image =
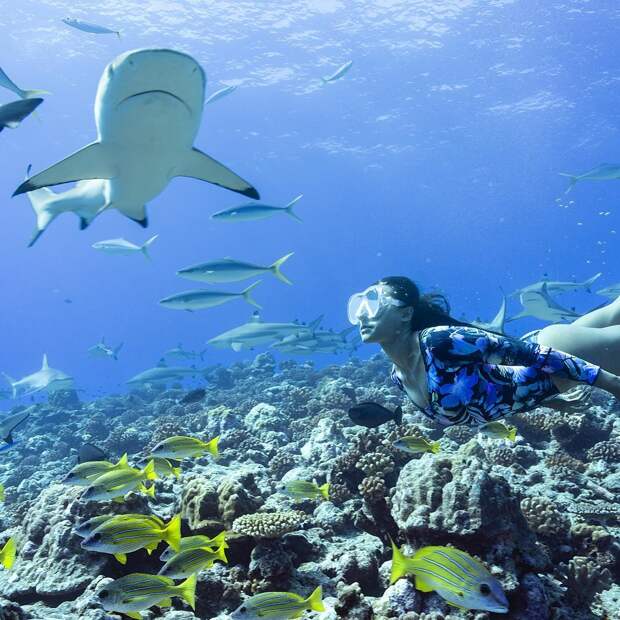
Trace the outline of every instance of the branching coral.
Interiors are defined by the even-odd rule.
[[[588,605],[592,600],[594,595],[610,587],[613,581],[612,575],[608,568],[603,568],[589,558],[580,556],[575,556],[566,564],[561,565],[560,569],[567,587],[567,593],[568,597],[574,605],[580,607]]]

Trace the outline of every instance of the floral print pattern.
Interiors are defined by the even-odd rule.
[[[467,326],[439,326],[420,330],[418,336],[427,376],[429,406],[421,409],[426,416],[445,426],[464,424],[476,426],[516,413],[530,410],[540,405],[545,399],[558,393],[550,375],[593,385],[600,371],[599,367],[569,354],[531,342],[522,341]],[[391,379],[401,390],[406,391],[393,366]]]

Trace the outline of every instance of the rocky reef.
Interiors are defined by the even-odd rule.
[[[126,394],[81,403],[74,393],[58,393],[46,403],[29,406],[29,420],[16,432],[19,444],[0,455],[0,478],[6,489],[6,501],[0,505],[0,544],[13,535],[19,548],[14,568],[0,571],[0,620],[45,619],[111,620],[121,617],[104,611],[96,594],[101,585],[130,572],[156,573],[160,569],[159,551],[150,556],[143,550],[130,554],[124,567],[111,556],[84,551],[72,527],[93,515],[129,512],[152,513],[166,520],[181,513],[183,536],[229,531],[228,565],[219,563],[199,574],[195,612],[175,598],[170,609],[151,608],[143,617],[171,620],[223,619],[249,594],[279,589],[306,595],[321,584],[328,612],[306,612],[308,618],[363,620],[490,620],[493,616],[519,620],[620,619],[620,406],[601,392],[594,392],[588,407],[565,414],[542,408],[510,419],[520,432],[515,442],[489,439],[461,426],[445,430],[433,426],[407,403],[402,427],[391,422],[374,430],[354,426],[346,412],[353,403],[370,400],[392,408],[402,400],[388,381],[389,367],[383,355],[319,369],[308,363],[276,362],[270,354],[260,354],[253,361],[212,369],[203,401],[183,405],[184,389],[143,388]],[[115,461],[126,451],[131,462],[139,462],[157,442],[173,435],[189,435],[206,440],[219,435],[221,457],[183,460],[181,476],[156,481],[156,499],[133,494],[123,503],[83,501],[80,488],[60,484],[75,463],[78,448],[87,441],[96,444]],[[390,585],[390,537],[410,552],[427,544],[452,545],[481,560],[503,587],[511,606],[504,616],[452,608],[436,593],[419,592],[406,577]],[[330,501],[294,500],[282,487],[295,478],[330,484]],[[418,433],[440,442],[440,452],[412,456],[391,447],[397,438]]]

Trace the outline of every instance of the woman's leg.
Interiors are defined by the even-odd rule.
[[[601,308],[596,309],[580,317],[571,323],[572,325],[595,328],[600,328],[620,325],[620,295],[618,298]]]
[[[570,354],[595,364],[607,371],[616,375],[620,375],[620,324],[598,327],[578,325],[578,320],[571,324],[560,324],[547,326],[539,333],[537,339],[538,343]],[[613,315],[609,312],[608,320]],[[616,304],[618,300],[612,303]]]

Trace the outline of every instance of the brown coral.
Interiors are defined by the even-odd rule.
[[[576,556],[569,561],[567,565],[562,565],[561,568],[567,588],[567,595],[576,606],[587,606],[592,600],[594,595],[610,587],[613,580],[612,575],[608,568],[603,568],[589,558],[581,556]]]
[[[356,467],[369,476],[383,476],[393,470],[395,465],[393,460],[387,455],[381,452],[372,452],[362,456],[356,463]]]
[[[557,509],[554,503],[544,497],[527,497],[521,501],[521,510],[527,521],[530,528],[538,534],[546,536],[556,536],[568,532],[570,523],[566,516]]]
[[[603,441],[596,444],[586,452],[587,458],[590,460],[603,460],[609,463],[613,463],[620,462],[620,441],[616,440],[610,440],[606,441]]]
[[[231,528],[234,532],[255,537],[270,538],[276,538],[293,531],[300,529],[307,520],[307,515],[300,511],[280,511],[282,512],[248,514],[235,519]]]
[[[361,494],[366,501],[370,503],[374,503],[379,501],[385,497],[387,489],[384,480],[380,476],[374,475],[370,475],[364,479],[358,487]]]

